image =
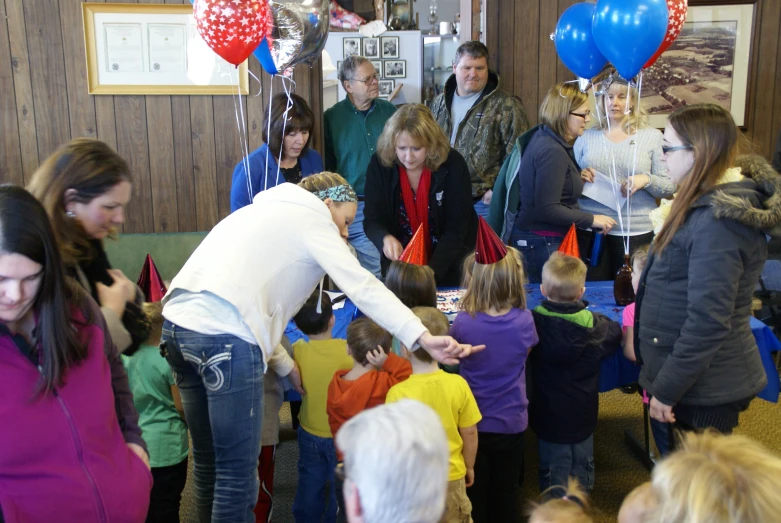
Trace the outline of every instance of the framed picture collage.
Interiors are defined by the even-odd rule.
[[[343,59],[356,55],[360,55],[369,59],[380,77],[379,82],[379,97],[388,100],[394,90],[396,85],[395,79],[406,78],[406,60],[400,59],[400,53],[399,36],[383,36],[379,37],[343,37]],[[341,71],[342,61],[337,61],[337,69]]]

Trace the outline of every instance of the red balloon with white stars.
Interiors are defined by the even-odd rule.
[[[662,43],[653,56],[645,63],[644,68],[650,67],[666,51],[679,35],[685,22],[688,8],[688,0],[667,0],[668,14],[668,23],[667,32]]]
[[[269,8],[267,0],[195,0],[193,6],[194,15],[199,33],[212,50],[228,62],[237,66],[247,59],[270,30],[270,19]]]

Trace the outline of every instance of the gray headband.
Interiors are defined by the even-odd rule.
[[[358,199],[354,190],[349,184],[341,184],[336,186],[330,187],[324,190],[313,192],[319,199],[324,200],[330,198],[332,201],[340,203],[349,202],[357,203]]]

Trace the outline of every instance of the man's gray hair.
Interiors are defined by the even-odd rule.
[[[466,55],[473,59],[484,58],[488,61],[489,59],[489,53],[487,48],[481,41],[467,41],[459,46],[456,51],[453,63],[454,66],[458,65],[461,58]]]
[[[356,70],[362,65],[367,62],[371,62],[367,58],[357,55],[352,55],[342,62],[338,72],[338,78],[340,82],[351,81],[355,76]]]
[[[345,475],[357,487],[365,523],[396,523],[400,522],[437,523],[444,512],[449,468],[449,455],[448,442],[439,416],[428,406],[413,400],[403,400],[396,403],[383,405],[364,411],[344,424],[336,435],[336,445],[344,454]]]

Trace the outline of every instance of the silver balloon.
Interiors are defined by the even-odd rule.
[[[306,63],[312,67],[320,56],[326,42],[329,31],[330,0],[290,0],[282,2],[270,0],[269,5],[272,18],[272,28],[269,38],[271,55],[277,69],[280,73],[300,63]]]

